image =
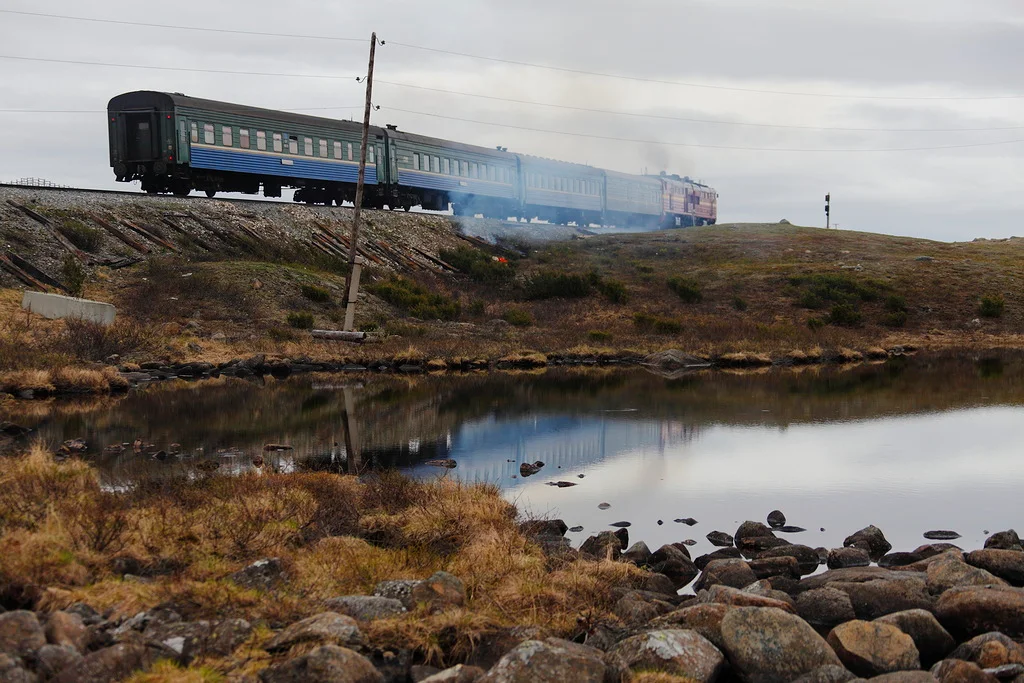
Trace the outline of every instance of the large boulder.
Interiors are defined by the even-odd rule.
[[[406,608],[400,600],[378,596],[368,596],[352,595],[333,598],[326,601],[324,605],[332,611],[349,616],[361,622],[368,622],[380,619],[398,616],[407,612]]]
[[[977,636],[959,646],[949,654],[949,658],[970,661],[985,669],[989,669],[1013,664],[1024,665],[1024,646],[1018,643],[999,632],[992,632]]]
[[[842,666],[828,665],[818,668],[796,679],[792,683],[846,683],[854,680],[858,680],[856,676]]]
[[[911,579],[917,580],[923,583],[924,579],[920,572],[904,571],[899,571],[878,567],[871,566],[831,570],[803,579],[800,585],[806,590],[820,588],[833,583],[860,583],[879,580],[888,580]]]
[[[47,641],[52,644],[72,647],[80,653],[85,651],[89,638],[88,630],[79,614],[62,611],[57,611],[48,616],[44,630]]]
[[[49,680],[55,678],[63,671],[68,668],[76,665],[83,659],[83,655],[70,646],[48,644],[39,649],[36,655],[36,670],[42,680]],[[7,683],[7,679],[0,671],[0,681]]]
[[[582,554],[598,559],[619,560],[623,547],[621,540],[614,532],[608,531],[603,531],[599,533],[591,536],[583,542],[579,549]]]
[[[968,564],[986,571],[1004,580],[1010,584],[1019,587],[1024,586],[1024,552],[1010,550],[989,548],[968,553],[965,559]]]
[[[279,558],[266,558],[254,562],[246,567],[236,572],[229,577],[233,582],[245,588],[268,591],[278,587],[288,579],[282,562]]]
[[[928,589],[933,595],[938,595],[953,587],[964,586],[1007,585],[1005,581],[985,570],[968,564],[954,554],[943,554],[933,558],[927,569],[927,583]]]
[[[872,560],[876,561],[890,551],[892,547],[885,537],[882,531],[873,525],[870,525],[846,538],[843,543],[844,547],[858,547],[868,551]]]
[[[646,543],[642,541],[638,541],[628,548],[622,555],[622,560],[640,567],[647,566],[650,561],[652,553]]]
[[[952,659],[945,659],[931,666],[930,673],[942,683],[998,683],[999,679],[984,671],[974,663],[962,660]]]
[[[467,597],[465,585],[459,578],[447,572],[438,571],[426,579],[417,583],[411,590],[411,599],[417,604],[426,604],[431,611],[438,611],[453,607],[460,607],[465,604]]]
[[[421,683],[475,683],[484,676],[486,672],[482,669],[478,667],[459,664],[455,666],[422,679],[413,679]]]
[[[664,615],[650,622],[649,627],[659,629],[687,629],[695,631],[708,640],[720,650],[724,649],[721,630],[722,619],[732,606],[719,603],[700,603],[687,606]]]
[[[665,575],[671,580],[675,590],[679,590],[692,582],[695,577],[700,573],[687,554],[674,545],[664,545],[652,554],[649,560],[649,566],[651,571]]]
[[[846,667],[854,673],[867,678],[897,671],[916,670],[921,668],[919,653],[912,638],[893,625],[880,622],[869,622],[861,620],[854,620],[835,627],[829,634],[827,640]]]
[[[207,655],[222,657],[229,655],[252,636],[253,628],[249,622],[241,619],[227,619],[220,622],[197,621],[193,622],[156,622],[147,626],[144,632],[145,639],[176,654],[180,662],[188,663],[197,657]]]
[[[762,523],[748,520],[742,523],[738,528],[734,535],[734,539],[736,547],[741,547],[741,543],[746,539],[756,537],[765,537],[776,538],[775,534],[769,527]]]
[[[628,638],[616,645],[609,653],[609,658],[630,671],[656,671],[684,677],[691,680],[709,683],[716,679],[725,661],[723,655],[712,643],[693,630],[654,630]]]
[[[941,625],[931,612],[920,609],[897,612],[878,618],[875,622],[893,625],[911,637],[919,652],[922,666],[927,668],[942,659],[953,650],[956,644],[952,637]]]
[[[262,683],[384,683],[384,677],[367,658],[349,649],[333,645],[324,645],[317,648],[307,654],[267,668],[260,672],[259,679]]]
[[[779,547],[791,545],[790,541],[773,536],[749,536],[737,542],[737,546],[743,554],[749,557],[757,557],[765,551]]]
[[[351,617],[333,612],[324,612],[299,621],[291,625],[276,635],[266,644],[265,649],[270,652],[284,651],[299,643],[321,643],[337,645],[344,647],[362,645],[363,638],[356,621]]]
[[[737,559],[714,560],[707,564],[694,585],[694,591],[703,590],[715,585],[724,585],[736,588],[742,588],[757,581],[757,577],[746,561]]]
[[[926,559],[924,555],[916,552],[890,552],[878,560],[878,566],[887,568],[894,567],[903,567],[914,564]]]
[[[820,564],[817,551],[805,545],[795,544],[792,544],[769,549],[759,554],[758,558],[781,557],[787,556],[796,558],[801,575],[806,575],[811,574],[817,570]]]
[[[35,614],[30,611],[16,610],[0,614],[0,654],[6,654],[12,657],[22,657],[32,654],[47,643],[44,631]]]
[[[858,619],[871,620],[891,613],[913,609],[934,610],[934,597],[929,594],[925,582],[918,577],[868,581],[859,583],[833,582],[829,586],[847,593]]]
[[[699,556],[693,560],[696,567],[702,571],[712,561],[724,559],[742,559],[742,553],[736,548],[722,548],[704,555]]]
[[[519,526],[520,532],[529,537],[544,536],[564,536],[568,529],[568,525],[562,520],[558,519],[552,520],[529,520],[521,523]]]
[[[868,550],[860,547],[852,546],[850,547],[836,548],[829,551],[827,561],[827,566],[831,569],[835,569],[859,567],[864,567],[871,564],[871,558]]]
[[[1012,550],[1020,552],[1024,550],[1022,546],[1021,540],[1015,530],[1011,529],[1005,531],[997,532],[988,537],[984,544],[984,548]]]
[[[413,588],[419,583],[417,580],[402,579],[398,580],[388,580],[379,582],[374,589],[373,596],[382,597],[396,600],[400,602],[409,610],[414,609],[416,605],[412,597]]]
[[[846,592],[830,587],[824,587],[803,592],[796,596],[796,613],[817,629],[827,632],[839,624],[856,619],[856,615],[849,596]]]
[[[935,683],[935,678],[930,672],[917,670],[913,671],[899,671],[880,675],[870,679],[878,683]]]
[[[517,626],[488,629],[475,634],[474,645],[467,659],[466,664],[486,670],[490,668],[495,664],[507,653],[522,643],[528,640],[542,640],[549,635],[537,626]]]
[[[106,683],[127,678],[135,672],[147,670],[157,659],[167,657],[166,651],[138,643],[119,643],[112,646],[98,650],[64,668],[55,680],[58,683]]]
[[[699,593],[697,598],[702,602],[716,603],[734,606],[761,607],[770,607],[793,613],[795,612],[793,606],[786,601],[773,597],[760,595],[754,592],[734,588],[722,585],[716,585]]]
[[[23,668],[19,660],[2,653],[0,653],[0,680],[4,683],[36,683],[37,679],[36,675]]]
[[[763,579],[780,576],[794,578],[798,579],[801,575],[800,567],[796,558],[791,556],[767,557],[761,557],[751,560],[747,563],[758,579]]]
[[[723,617],[721,628],[724,651],[737,675],[746,683],[775,683],[779,681],[790,681],[826,665],[842,665],[837,656],[822,637],[808,624],[797,616],[778,609],[757,607],[737,607],[729,610]]]
[[[523,642],[505,655],[480,679],[482,683],[565,683],[569,681],[584,683],[601,683],[605,680],[606,668],[602,654],[599,650],[560,639],[549,638],[543,641],[531,640]]]
[[[967,586],[950,589],[940,596],[935,606],[935,613],[939,620],[955,638],[971,637],[995,630],[1013,638],[1024,638],[1024,589],[1002,586]]]
[[[639,627],[664,614],[671,612],[675,607],[671,604],[660,600],[646,598],[641,591],[629,591],[618,600],[613,607],[612,611],[625,625],[633,627]]]

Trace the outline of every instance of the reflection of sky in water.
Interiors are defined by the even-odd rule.
[[[575,542],[617,520],[631,521],[631,540],[645,540],[651,547],[688,538],[698,539],[697,554],[713,549],[703,537],[716,528],[731,534],[745,518],[763,521],[770,509],[781,508],[791,524],[808,528],[807,532],[786,536],[793,542],[837,547],[846,535],[871,523],[881,527],[896,550],[910,550],[925,541],[920,534],[931,529],[954,529],[965,536],[959,542],[969,548],[981,547],[985,532],[1024,525],[1019,500],[1024,478],[1022,408],[997,407],[869,420],[804,424],[786,427],[705,425],[695,427],[676,422],[645,419],[641,413],[606,413],[578,416],[545,416],[513,421],[486,420],[466,424],[451,436],[450,456],[460,464],[451,474],[470,480],[498,482],[522,509],[538,514],[563,518],[570,526],[584,525],[584,533],[571,535]],[[536,460],[548,463],[538,475],[525,479],[518,476],[518,463]],[[692,528],[671,522],[678,517],[695,517],[700,523]],[[573,481],[576,487],[561,489],[545,485],[558,480]],[[422,475],[436,470],[419,466],[414,471]],[[605,500],[613,506],[606,511],[596,509]]]

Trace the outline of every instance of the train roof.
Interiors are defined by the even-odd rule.
[[[162,111],[170,111],[176,107],[184,107],[219,113],[238,115],[278,122],[338,129],[349,131],[361,128],[361,123],[327,118],[224,102],[187,96],[180,93],[169,93],[154,91],[135,91],[115,96],[108,104],[108,111],[119,111],[135,109],[157,108]],[[371,130],[377,135],[383,134],[383,129],[371,125]]]
[[[420,144],[445,147],[451,149],[470,153],[491,155],[492,156],[501,157],[510,162],[515,162],[516,155],[503,150],[468,144],[402,131],[388,125],[387,133],[390,138],[398,140],[403,140]]]
[[[566,172],[570,172],[593,175],[598,175],[604,172],[604,170],[593,166],[525,154],[516,154],[524,165],[538,166],[542,167],[546,166],[550,168],[561,169]]]

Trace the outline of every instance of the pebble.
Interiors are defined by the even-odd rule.
[[[676,524],[677,523],[685,524],[689,526],[693,526],[697,524],[697,520],[690,518],[680,518],[673,520]]]
[[[583,526],[576,526],[569,528],[568,531],[571,532],[576,533],[581,532],[585,529],[584,528]]]
[[[605,502],[601,502],[597,507],[602,510],[610,509],[611,505],[612,504]]]
[[[631,523],[627,521],[620,521],[610,524],[609,526],[620,528],[626,528],[631,526]]]
[[[961,538],[961,534],[954,531],[946,530],[937,530],[933,531],[924,532],[923,537],[930,540],[953,540]]]

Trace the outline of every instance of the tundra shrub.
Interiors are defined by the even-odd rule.
[[[57,224],[57,230],[75,246],[84,251],[92,253],[96,253],[102,247],[104,235],[102,231],[96,228],[91,228],[73,220],[69,220],[62,223]]]
[[[979,314],[985,317],[997,318],[1002,316],[1005,308],[1005,301],[1001,295],[986,295],[981,298],[979,306]]]
[[[328,303],[331,299],[331,295],[328,290],[319,286],[306,284],[301,286],[301,292],[304,297],[309,300],[316,303]]]
[[[84,286],[86,278],[86,270],[78,260],[73,255],[69,253],[64,258],[61,269],[63,283],[71,296],[76,297],[82,297],[84,290]]]
[[[679,321],[642,312],[639,312],[634,315],[634,323],[638,330],[645,333],[662,334],[679,334],[682,330],[682,325]]]
[[[314,318],[313,314],[306,312],[293,312],[288,314],[287,321],[290,326],[297,329],[312,329],[314,325]]]
[[[517,308],[510,308],[504,314],[503,319],[510,324],[517,327],[526,327],[533,324],[533,318],[529,311]]]
[[[439,254],[441,259],[461,272],[468,275],[475,281],[494,284],[506,282],[514,276],[515,272],[514,262],[495,258],[480,250],[461,245],[451,250],[441,250]]]
[[[862,315],[853,304],[841,303],[833,306],[828,316],[828,322],[833,325],[848,327],[855,327],[861,324],[862,320]]]
[[[902,296],[893,294],[887,297],[885,303],[885,310],[891,313],[906,312],[907,308],[906,299]]]
[[[452,320],[458,318],[461,312],[461,305],[456,301],[441,294],[431,292],[425,287],[410,280],[395,276],[383,282],[368,285],[367,290],[404,311],[411,316],[424,320]]]
[[[668,279],[667,284],[670,290],[676,293],[683,302],[688,303],[699,303],[703,297],[699,283],[690,278],[684,277],[673,277]]]
[[[526,298],[534,300],[557,298],[582,298],[588,296],[591,291],[591,284],[589,278],[582,275],[565,273],[558,271],[542,271],[529,278],[525,284]]]
[[[906,311],[892,311],[885,315],[882,320],[882,324],[887,327],[898,328],[902,327],[906,324],[908,316]]]
[[[590,330],[588,333],[588,337],[591,341],[598,342],[609,342],[612,338],[612,334],[609,332],[601,330]]]

